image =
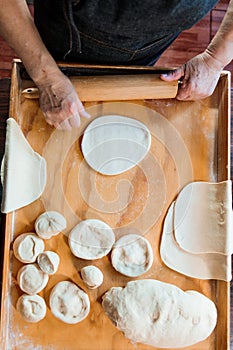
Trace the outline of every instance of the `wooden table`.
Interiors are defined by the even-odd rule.
[[[4,80],[0,80],[0,154],[1,158],[2,158],[4,151],[5,138],[6,124],[6,120],[8,116],[9,100],[10,83],[10,79],[2,79]],[[232,302],[231,309],[231,331],[232,329],[231,336],[231,349],[233,350],[233,304]],[[0,241],[1,265],[2,267],[2,262],[3,252],[2,252],[4,245],[4,237],[3,233],[2,233],[0,237]],[[5,232],[4,231],[4,215],[0,215],[0,223],[2,228],[2,232]],[[233,301],[233,283],[231,286],[231,301]],[[231,164],[231,179],[233,175],[233,168]],[[231,148],[233,148],[233,139],[231,142]],[[0,276],[1,278],[2,273],[1,269]],[[232,116],[233,114],[233,108],[232,110]],[[232,157],[232,151],[231,153],[231,159]],[[233,96],[233,91],[232,93],[232,98]],[[2,281],[2,277],[0,280],[1,281]],[[232,123],[233,125],[233,120]],[[225,349],[220,349],[223,350]]]

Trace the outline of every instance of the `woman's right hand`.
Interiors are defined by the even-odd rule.
[[[77,93],[74,87],[69,78],[66,77],[63,73],[59,72],[41,84],[37,82],[37,87],[38,85],[40,96],[40,106],[43,113],[48,124],[53,125],[55,128],[63,130],[70,130],[74,127],[80,127],[80,117],[89,118],[90,116],[85,110],[83,105],[79,98]]]

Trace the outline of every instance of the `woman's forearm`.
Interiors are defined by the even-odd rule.
[[[0,17],[0,33],[6,41],[12,48],[20,59],[22,60],[29,74],[36,84],[40,83],[45,80],[49,76],[55,72],[59,75],[56,63],[49,53],[42,41],[38,32],[34,24],[33,18],[32,18],[25,0],[1,0]]]
[[[57,128],[62,129],[69,130],[73,127],[78,127],[80,124],[80,116],[87,118],[89,116],[85,111],[84,107],[77,94],[70,80],[61,72],[56,63],[46,48],[42,41],[32,18],[25,0],[2,0],[0,3],[0,33],[22,61],[28,73],[39,89],[40,97],[40,106],[47,122]]]
[[[216,65],[220,65],[222,69],[228,64],[230,63],[233,58],[233,0],[230,0],[227,11],[219,28],[216,34],[209,45],[206,51],[216,60]]]

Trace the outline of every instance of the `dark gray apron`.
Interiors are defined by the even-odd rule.
[[[149,65],[154,63],[164,51],[176,38],[180,32],[191,27],[209,12],[218,1],[214,0],[123,0],[34,0],[35,14],[35,23],[45,44],[55,59],[94,63],[142,65]]]

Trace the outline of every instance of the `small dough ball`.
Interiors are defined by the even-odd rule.
[[[17,311],[18,311],[26,322],[34,323],[38,322],[44,318],[46,314],[46,304],[43,298],[38,295],[29,295],[23,294],[18,300],[16,306]]]
[[[82,221],[77,225],[76,225],[70,233],[69,238],[69,245],[71,250],[74,255],[80,258],[88,260],[98,259],[101,258],[109,253],[115,241],[115,236],[113,231],[107,224],[100,220],[94,219],[89,219]]]
[[[35,223],[35,229],[38,236],[44,239],[49,239],[54,236],[58,234],[66,228],[66,220],[63,215],[55,211],[47,211],[40,215],[37,219]]]
[[[29,264],[24,266],[18,271],[17,278],[18,283],[21,290],[30,295],[36,294],[40,292],[40,291],[44,289],[48,282],[48,274],[44,273],[39,267],[37,264]]]
[[[112,265],[116,270],[124,275],[131,277],[136,277],[141,275],[148,271],[152,265],[153,261],[153,251],[149,242],[146,238],[136,234],[128,234],[118,239],[113,248],[111,255]]]
[[[94,289],[99,287],[103,282],[103,274],[100,269],[93,265],[88,265],[90,266],[83,267],[81,270],[81,276],[86,285],[91,289]]]
[[[70,324],[75,324],[81,321],[86,318],[89,313],[90,309],[90,303],[88,295],[83,291],[75,284],[71,282],[67,281],[62,281],[55,285],[55,286],[52,290],[50,296],[50,300],[49,300],[51,311],[55,317],[64,322]]]
[[[44,241],[40,238],[34,233],[26,233],[19,235],[15,240],[13,244],[13,251],[16,258],[20,261],[24,263],[32,263],[36,261],[37,257],[40,253],[44,251]]]
[[[56,273],[57,270],[60,262],[60,259],[58,254],[52,251],[45,251],[40,254],[39,254],[37,258],[37,262],[39,266],[43,272],[48,274],[51,275],[55,273]]]

